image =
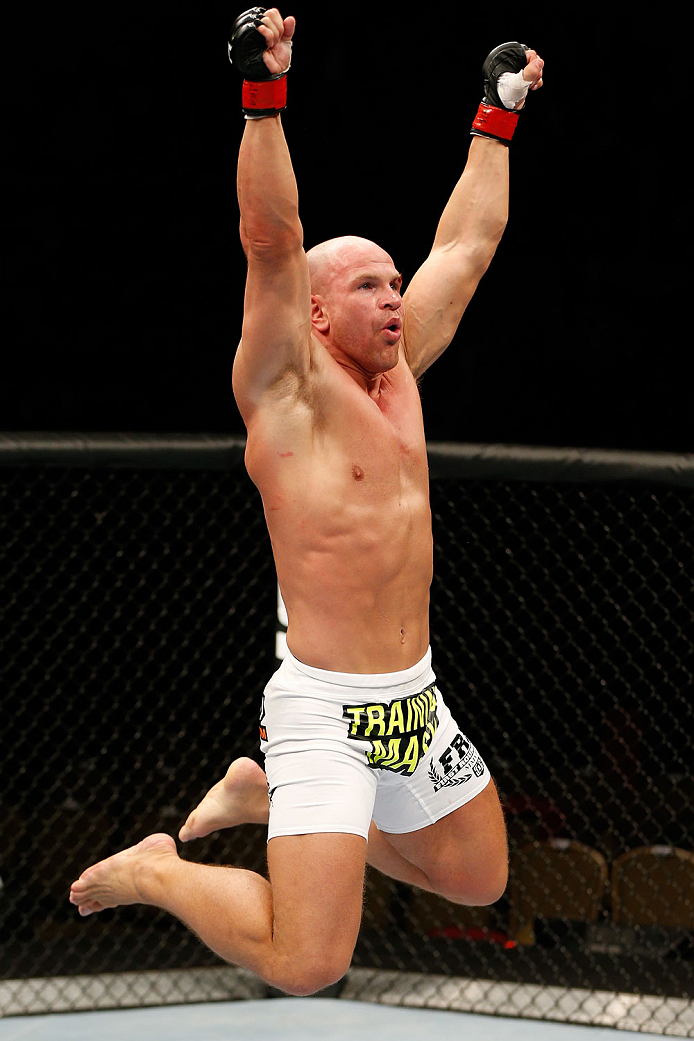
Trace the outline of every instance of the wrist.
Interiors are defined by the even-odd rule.
[[[493,106],[483,101],[480,105],[472,124],[471,134],[495,139],[508,146],[513,137],[518,120],[519,112],[511,111]]]
[[[286,74],[273,79],[254,81],[244,79],[242,89],[242,111],[247,119],[258,119],[276,115],[286,108],[287,98],[287,83]]]

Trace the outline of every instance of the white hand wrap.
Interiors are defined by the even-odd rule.
[[[505,72],[499,78],[497,84],[497,92],[503,104],[506,109],[515,109],[516,105],[524,100],[533,81],[524,80],[522,71],[515,73]]]

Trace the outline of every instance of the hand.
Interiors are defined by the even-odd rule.
[[[530,86],[524,86],[525,90],[537,90],[543,86],[543,73],[544,61],[538,55],[534,49],[526,49],[526,56],[527,64],[520,74],[522,79],[518,85],[530,83]],[[513,105],[514,110],[519,111],[524,107],[526,98],[524,96],[522,100]]]
[[[543,80],[542,76],[543,72],[544,62],[533,49],[527,49],[526,54],[527,64],[526,68],[522,70],[523,79],[531,82],[529,90],[537,90],[543,86]]]
[[[263,54],[263,61],[272,75],[280,75],[287,71],[291,63],[292,38],[295,30],[296,20],[293,16],[283,19],[277,7],[266,11],[257,29],[267,42],[267,48]]]

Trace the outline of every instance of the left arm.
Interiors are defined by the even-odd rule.
[[[492,259],[503,234],[508,216],[509,170],[508,142],[513,135],[506,123],[517,118],[516,110],[523,108],[526,91],[541,88],[544,63],[535,50],[525,49],[520,43],[503,44],[491,52],[485,63],[485,97],[473,125],[473,132],[483,135],[473,137],[466,165],[440,219],[431,253],[413,278],[403,298],[404,314],[403,343],[408,363],[416,379],[438,358],[452,340],[465,310]],[[512,71],[510,82],[503,74]]]
[[[466,166],[442,214],[430,254],[411,281],[403,298],[404,325],[403,338],[408,363],[416,379],[436,360],[452,340],[462,316],[480,280],[490,264],[505,227],[508,212],[509,164],[508,147],[500,142],[480,137],[473,137]]]

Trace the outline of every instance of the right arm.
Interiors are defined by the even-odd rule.
[[[280,115],[247,120],[238,160],[237,190],[241,217],[240,234],[248,265],[241,342],[234,361],[233,389],[240,410],[246,424],[268,392],[278,387],[286,377],[302,378],[308,370],[311,323],[310,318],[310,286],[307,262],[303,247],[303,231],[299,217],[297,187]],[[263,20],[270,23],[264,34],[274,53],[293,32],[293,19],[283,21],[274,9]]]

